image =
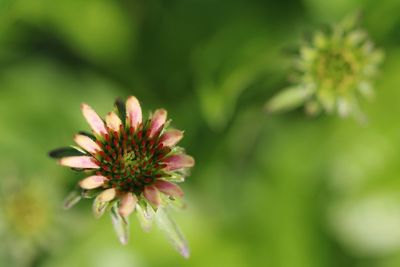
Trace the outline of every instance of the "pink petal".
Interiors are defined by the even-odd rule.
[[[157,110],[156,110],[152,117],[150,128],[150,132],[149,136],[150,138],[154,136],[160,129],[166,121],[167,115],[167,111],[164,109],[159,109]]]
[[[116,189],[114,188],[110,188],[105,190],[98,195],[98,200],[101,202],[108,202],[114,199],[116,195]]]
[[[164,144],[162,145],[165,146],[171,146],[169,147],[176,145],[183,137],[183,132],[181,131],[172,129],[165,132],[160,138],[160,143]]]
[[[144,190],[144,195],[147,200],[152,204],[157,207],[161,204],[161,200],[159,191],[153,186],[146,186]]]
[[[138,200],[136,196],[131,193],[126,193],[121,199],[119,210],[119,214],[123,217],[126,217],[130,215],[134,210]]]
[[[107,179],[106,177],[98,175],[92,175],[94,176],[90,176],[84,179],[79,182],[80,187],[84,189],[93,189],[102,186]]]
[[[132,127],[136,128],[138,124],[140,124],[142,121],[142,112],[140,104],[136,97],[132,96],[131,96],[127,99],[126,104],[126,113],[128,121]]]
[[[86,104],[83,103],[81,106],[81,109],[84,116],[91,128],[94,132],[95,133],[99,135],[106,134],[107,132],[103,121],[99,116],[91,107]]]
[[[163,180],[157,180],[154,185],[159,191],[167,195],[175,197],[182,197],[184,194],[181,188],[177,185],[173,183]]]
[[[111,113],[108,113],[105,119],[106,121],[107,127],[108,127],[114,131],[118,132],[121,124],[123,124],[122,123],[119,117],[113,112],[109,112]]]
[[[164,162],[165,163],[167,164],[166,170],[174,170],[184,168],[193,167],[195,162],[194,163],[194,159],[192,157],[185,154],[180,154],[178,155],[173,155],[165,159]]]
[[[72,156],[70,157],[61,158],[59,161],[59,162],[61,165],[73,168],[84,169],[98,169],[99,167],[93,158],[89,156]]]
[[[88,136],[82,135],[75,135],[74,140],[79,146],[88,152],[92,154],[95,154],[96,152],[101,150],[101,149],[96,142],[95,142],[90,138]]]

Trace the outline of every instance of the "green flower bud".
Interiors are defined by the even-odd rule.
[[[294,85],[289,88],[283,90],[266,103],[266,111],[273,112],[286,111],[304,105],[308,114],[316,114],[321,111],[331,114],[337,114],[343,117],[350,115],[362,118],[359,106],[359,97],[369,98],[373,97],[373,83],[384,56],[382,51],[374,48],[373,44],[369,39],[366,32],[358,27],[358,16],[349,16],[339,23],[331,27],[327,32],[317,31],[310,40],[304,43],[299,49],[299,53],[294,65]]]

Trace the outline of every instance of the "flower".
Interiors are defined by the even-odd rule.
[[[164,220],[161,224],[165,226],[165,220],[171,220],[162,208],[176,201],[183,196],[183,190],[175,183],[184,181],[188,169],[194,166],[194,159],[186,154],[182,148],[176,146],[183,136],[183,132],[169,127],[170,123],[167,119],[167,111],[163,109],[158,109],[146,119],[142,119],[142,110],[139,102],[136,97],[130,96],[124,104],[121,100],[116,100],[116,110],[107,114],[104,122],[99,116],[88,104],[81,104],[82,113],[92,130],[93,134],[81,132],[75,136],[74,140],[78,147],[62,148],[50,152],[50,156],[57,158],[60,165],[66,166],[86,173],[86,177],[78,182],[82,192],[72,192],[67,198],[65,203],[66,209],[74,205],[81,197],[90,198],[95,197],[93,204],[93,211],[96,218],[103,215],[106,210],[110,210],[115,229],[122,243],[126,244],[128,240],[127,228],[129,214],[137,212],[143,226],[147,230],[152,218]],[[179,232],[180,240],[174,240],[175,244],[184,256],[188,256],[188,251],[186,243]],[[171,221],[166,224],[174,226],[175,232],[179,231]]]
[[[61,223],[56,216],[56,209],[48,199],[54,197],[51,192],[47,191],[41,182],[33,178],[33,176],[28,177],[6,174],[3,169],[0,184],[0,238],[2,241],[0,245],[0,257],[3,261],[7,262],[7,266],[31,266],[39,259],[57,247],[56,243],[60,241],[59,236],[59,230],[63,228]]]
[[[379,65],[383,59],[383,52],[374,48],[372,41],[368,38],[367,33],[358,27],[358,16],[353,15],[346,18],[341,22],[331,27],[327,32],[319,31],[314,34],[310,41],[306,42],[299,50],[299,55],[294,64],[293,85],[283,90],[266,103],[266,111],[273,112],[289,110],[305,104],[307,113],[313,115],[318,113],[322,110],[329,114],[336,113],[343,117],[353,115],[359,119],[363,118],[358,101],[359,95],[369,98],[373,95],[373,87],[372,83],[377,73]]]

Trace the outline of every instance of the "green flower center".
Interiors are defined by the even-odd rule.
[[[356,73],[356,65],[352,54],[345,51],[325,51],[320,53],[319,57],[317,57],[316,64],[316,76],[317,80],[327,86],[330,86],[334,89],[338,91],[345,91],[354,80]]]
[[[47,226],[49,220],[48,215],[46,211],[46,204],[37,196],[25,191],[21,191],[15,193],[6,203],[5,208],[7,217],[16,232],[23,236],[29,237],[41,234],[42,230]]]

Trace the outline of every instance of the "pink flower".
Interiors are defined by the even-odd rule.
[[[168,128],[169,124],[167,120],[167,111],[163,109],[156,110],[148,119],[143,119],[140,104],[136,97],[132,96],[124,103],[119,100],[116,101],[117,112],[111,112],[107,114],[104,121],[88,104],[81,104],[82,112],[92,131],[92,134],[82,133],[75,136],[74,141],[79,147],[62,148],[51,152],[50,156],[58,158],[61,165],[84,171],[88,175],[79,182],[79,186],[83,189],[82,194],[72,194],[68,203],[76,203],[81,196],[88,197],[95,197],[93,208],[96,217],[100,217],[109,207],[115,210],[112,213],[114,223],[117,223],[116,229],[120,234],[122,225],[137,206],[141,205],[137,210],[142,212],[152,208],[155,213],[160,206],[164,206],[175,199],[183,196],[183,190],[174,183],[184,181],[184,170],[194,166],[194,159],[184,153],[182,149],[175,145],[183,138],[183,131]],[[126,243],[127,236],[120,236],[121,242]]]

